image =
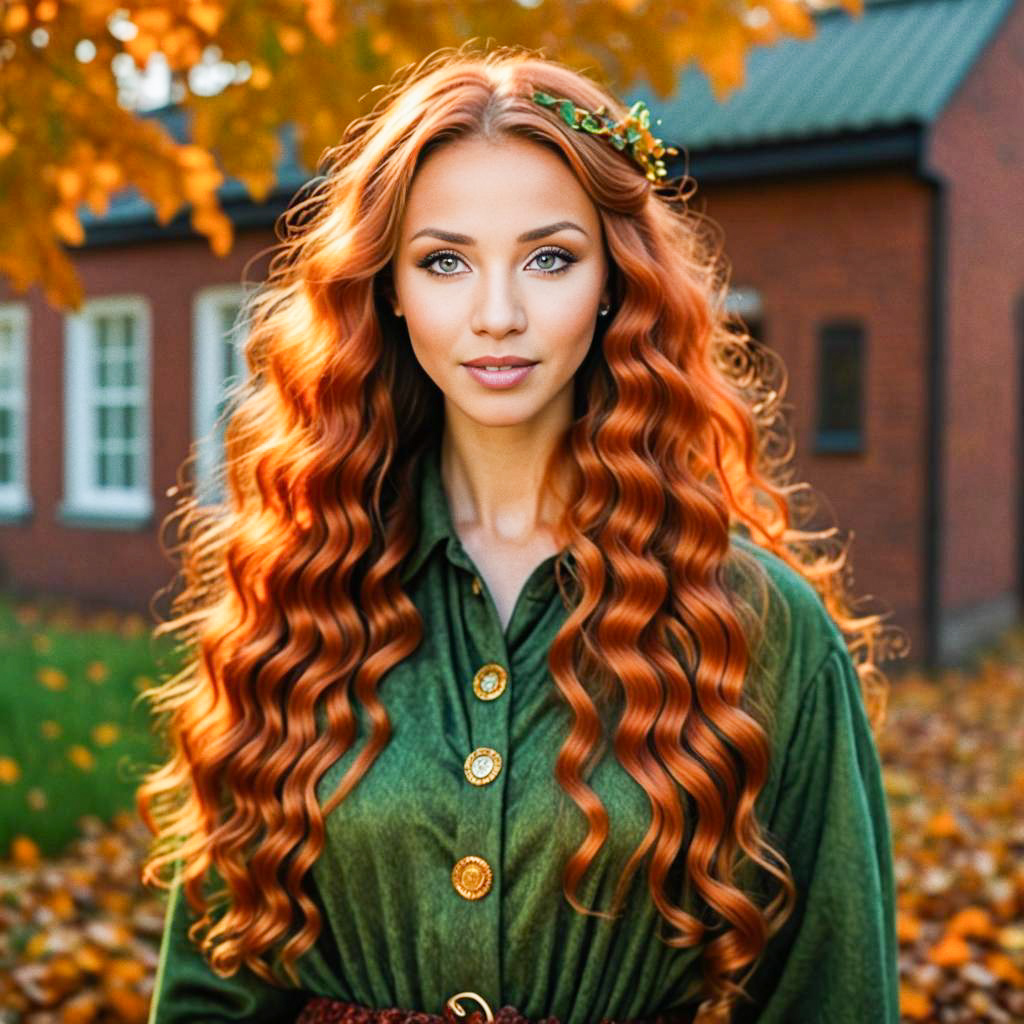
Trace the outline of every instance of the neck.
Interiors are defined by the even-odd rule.
[[[566,480],[556,481],[557,494],[542,490],[544,471],[564,432],[531,432],[518,430],[462,431],[451,429],[447,420],[441,438],[440,463],[441,477],[451,510],[454,525],[461,534],[471,534],[498,544],[526,545],[541,537],[555,538],[567,498]]]

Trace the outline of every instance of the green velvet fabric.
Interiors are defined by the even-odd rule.
[[[661,939],[671,931],[647,895],[646,861],[632,879],[625,914],[614,921],[576,912],[562,895],[562,868],[587,831],[582,814],[553,778],[554,761],[571,719],[547,670],[547,650],[565,616],[550,557],[534,568],[504,631],[487,587],[453,529],[435,446],[420,465],[420,540],[403,567],[406,589],[424,618],[424,638],[417,651],[383,678],[378,692],[394,726],[391,741],[353,792],[327,817],[327,844],[313,870],[310,889],[325,918],[317,946],[298,961],[302,990],[273,987],[244,969],[226,980],[213,973],[185,936],[191,913],[177,884],[171,891],[149,1024],[293,1021],[311,995],[438,1013],[447,998],[466,989],[483,995],[493,1010],[509,1003],[531,1018],[555,1016],[565,1024],[597,1024],[603,1018],[640,1018],[677,1010],[685,1020],[696,1009],[700,949],[673,948]],[[898,982],[891,839],[879,760],[848,649],[813,588],[779,559],[736,533],[733,540],[762,563],[784,600],[766,619],[775,655],[762,683],[775,711],[772,776],[758,798],[759,819],[787,856],[800,892],[797,911],[771,942],[747,988],[756,1001],[733,1012],[736,1024],[898,1024]],[[619,766],[610,745],[588,781],[610,813],[610,835],[577,892],[585,906],[607,910],[622,867],[649,826],[650,806],[643,789]],[[452,885],[452,867],[470,854],[485,858],[494,873],[491,888],[481,899],[467,900]],[[476,747],[494,747],[504,760],[496,779],[480,787],[467,781],[463,762]],[[484,701],[473,694],[473,674],[490,661],[508,669],[508,686],[498,698]],[[356,755],[367,730],[362,719],[360,738],[317,784],[323,803]],[[672,902],[685,904],[681,854],[670,880]]]

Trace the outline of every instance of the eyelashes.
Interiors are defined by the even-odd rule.
[[[565,260],[565,265],[551,269],[542,268],[541,272],[549,276],[553,276],[565,272],[573,264],[577,262],[577,258],[567,251],[557,247],[549,247],[538,252],[532,257],[531,262],[545,256],[554,256]],[[463,258],[457,253],[450,250],[439,250],[430,253],[417,262],[417,266],[425,269],[434,276],[443,277],[454,277],[458,274],[439,272],[430,268],[440,259],[447,258],[459,260]]]

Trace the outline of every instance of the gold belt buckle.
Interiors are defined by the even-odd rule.
[[[466,1016],[466,1010],[461,1007],[456,1001],[461,998],[470,998],[475,1000],[483,1007],[486,1021],[491,1023],[494,1019],[491,1009],[485,1000],[479,994],[469,991],[458,993],[450,997],[446,1002],[447,1007],[459,1018]]]

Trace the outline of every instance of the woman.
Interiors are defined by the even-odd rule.
[[[783,457],[769,455],[783,387],[770,381],[765,356],[724,312],[724,278],[678,187],[672,190],[643,104],[627,107],[585,76],[518,47],[481,52],[438,52],[397,78],[376,109],[349,128],[312,196],[293,208],[267,283],[247,306],[249,380],[226,426],[227,506],[208,509],[183,498],[185,588],[169,624],[189,640],[187,666],[149,695],[167,725],[171,758],[140,785],[138,807],[157,837],[142,878],[171,890],[150,1023],[246,1021],[558,1020],[566,1024],[649,1019],[877,1023],[898,1020],[893,878],[888,818],[873,730],[881,725],[888,683],[875,662],[889,631],[876,615],[853,618],[842,582],[846,553],[821,550],[836,531],[801,532]]]

